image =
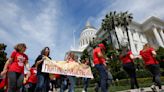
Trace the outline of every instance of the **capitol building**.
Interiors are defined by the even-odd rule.
[[[153,16],[149,18],[142,23],[141,24],[134,21],[128,26],[128,31],[130,42],[130,46],[132,51],[134,55],[138,55],[140,50],[142,49],[145,43],[150,43],[154,48],[158,48],[159,46],[164,47],[164,21],[156,17]],[[68,52],[73,52],[78,56],[78,60],[80,60],[80,56],[81,56],[83,51],[86,49],[92,57],[92,49],[93,48],[89,47],[89,42],[93,41],[93,38],[102,38],[102,40],[105,39],[109,39],[109,33],[106,31],[100,29],[98,30],[92,26],[88,21],[86,24],[86,25],[82,31],[80,37],[79,41],[79,45],[78,49],[72,49],[66,53],[67,56]],[[117,28],[114,30],[110,31],[112,35],[112,39],[113,45],[115,48],[119,48],[117,40],[115,34],[114,36],[114,31],[116,31],[116,34],[118,38],[119,43],[122,44],[122,45],[127,43],[127,36],[125,31],[124,28]]]

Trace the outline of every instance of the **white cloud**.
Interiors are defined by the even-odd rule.
[[[154,16],[158,17],[162,19],[164,19],[163,14],[164,16],[164,5],[163,7],[164,1],[162,0],[113,0],[113,2],[106,1],[108,2],[105,3],[109,3],[109,7],[107,7],[95,17],[90,17],[89,19],[94,23],[96,24],[93,24],[99,27],[100,27],[101,22],[105,15],[111,11],[116,11],[118,12],[123,11],[127,11],[128,9],[129,13],[132,13],[134,18],[134,21],[136,21],[140,23],[144,22],[147,19],[152,16]]]
[[[51,56],[54,56],[54,50],[56,47],[56,41],[55,36],[58,35],[59,30],[58,27],[58,20],[59,16],[61,13],[57,4],[58,3],[53,0],[49,0],[51,1],[43,1],[43,2],[45,6],[41,7],[40,8],[41,11],[39,13],[35,13],[35,15],[28,16],[30,15],[28,14],[27,16],[23,8],[26,8],[24,7],[20,7],[18,3],[14,2],[10,2],[4,1],[0,5],[0,29],[0,34],[3,36],[0,36],[0,42],[1,42],[5,43],[8,47],[7,46],[8,55],[10,54],[13,49],[12,47],[17,43],[21,42],[25,42],[27,45],[28,46],[27,53],[28,54],[30,59],[33,60],[37,57],[38,53],[39,55],[42,48],[46,46],[49,46],[51,50]],[[31,61],[31,65],[33,62],[34,61]],[[33,16],[33,18],[30,17]]]

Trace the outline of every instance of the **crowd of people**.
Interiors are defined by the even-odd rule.
[[[3,78],[0,84],[0,89],[6,89],[5,92],[49,92],[49,90],[53,90],[53,85],[55,85],[55,88],[60,88],[60,92],[64,92],[67,88],[69,92],[75,92],[76,78],[75,76],[64,75],[54,74],[45,73],[41,71],[44,60],[47,58],[51,59],[50,54],[50,48],[48,47],[43,48],[43,49],[40,54],[36,59],[34,64],[31,68],[28,61],[28,57],[25,53],[27,46],[23,43],[19,43],[14,47],[14,51],[11,53],[10,57],[7,61],[2,72],[1,71],[1,76],[3,76]],[[119,56],[120,61],[122,62],[122,66],[123,68],[127,73],[130,79],[131,90],[132,89],[136,88],[135,87],[139,89],[139,85],[137,81],[136,74],[136,69],[134,64],[134,60],[137,59],[143,59],[146,68],[152,75],[154,84],[151,87],[154,92],[156,92],[155,86],[157,85],[160,91],[161,89],[162,91],[160,76],[160,67],[158,62],[155,57],[156,53],[153,47],[146,43],[138,56],[134,56],[131,50],[126,46],[124,46]],[[98,92],[99,88],[101,88],[101,92],[109,92],[108,88],[113,78],[106,64],[108,59],[105,54],[106,48],[104,44],[100,42],[93,50],[93,62],[94,66],[98,73],[99,79],[97,82],[96,89],[95,87],[95,92]],[[73,52],[69,53],[65,59],[66,62],[69,63],[73,62],[77,62],[77,57]],[[82,78],[83,82],[83,88],[82,92],[86,92],[89,90],[87,90],[89,83],[90,78]],[[89,60],[90,59],[86,58],[80,62],[87,65],[91,65],[89,64]],[[25,71],[24,67],[26,67],[27,71],[26,75],[24,72]],[[54,77],[51,78],[50,75]]]

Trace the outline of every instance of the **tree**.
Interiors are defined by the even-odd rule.
[[[118,24],[119,22],[118,23],[119,17],[117,13],[116,15],[116,11],[112,12],[108,13],[110,14],[106,14],[105,19],[102,20],[102,29],[106,31],[108,31],[110,38],[112,44],[112,40],[111,33],[109,33],[113,30],[116,30],[116,27],[120,25]],[[118,39],[118,37],[116,31],[114,31],[114,33],[116,37],[118,43],[119,49],[120,47],[120,43]]]
[[[119,18],[118,22],[119,26],[123,27],[123,29],[124,27],[127,35],[128,44],[130,51],[131,49],[130,45],[131,47],[131,45],[128,32],[128,27],[131,22],[132,22],[133,16],[132,18],[132,13],[128,13],[128,11],[124,12],[121,12],[118,14]]]
[[[2,71],[5,64],[7,60],[7,56],[6,58],[7,54],[5,51],[5,50],[7,46],[5,44],[1,43],[0,44],[0,71]]]
[[[114,32],[118,43],[120,49],[120,43],[118,39],[118,37],[116,33],[116,26],[117,27],[121,27],[125,28],[126,34],[127,34],[127,38],[129,45],[130,48],[130,43],[128,31],[128,26],[131,22],[133,18],[131,12],[130,15],[127,11],[125,12],[116,13],[116,11],[112,12],[111,12],[104,17],[106,18],[102,20],[102,27],[101,28],[106,31],[108,31],[110,32],[108,32],[110,36],[111,39],[111,37],[110,30],[111,31],[114,30],[115,30]]]
[[[164,48],[163,47],[159,47],[157,51],[156,50],[157,54],[157,59],[159,62],[161,68],[164,68]]]

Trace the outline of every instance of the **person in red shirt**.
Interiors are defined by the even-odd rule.
[[[24,78],[28,80],[25,82],[27,82],[25,86],[29,85],[28,86],[28,91],[30,92],[34,92],[36,86],[37,80],[37,75],[36,77],[37,71],[35,64],[30,68],[30,74],[28,73],[26,78]]]
[[[102,44],[98,44],[98,45],[95,49],[94,47],[93,54],[93,60],[95,67],[98,71],[100,76],[100,80],[101,92],[108,92],[108,81],[107,83],[108,79],[108,75],[106,67],[106,60],[104,55],[105,49],[105,48],[104,44],[100,43]]]
[[[1,71],[1,75],[5,75],[8,71],[7,77],[8,75],[8,87],[7,92],[15,92],[19,91],[22,86],[23,86],[24,72],[24,67],[25,65],[27,69],[30,70],[30,67],[28,62],[28,58],[26,54],[24,53],[26,50],[26,45],[24,43],[20,43],[18,44],[13,48],[15,49],[12,53],[10,57],[7,61],[2,72]],[[9,64],[10,66],[8,69]]]
[[[146,67],[151,73],[153,77],[153,82],[155,82],[155,85],[153,85],[150,87],[153,89],[155,89],[155,86],[156,84],[158,86],[160,90],[162,90],[161,86],[160,73],[160,67],[158,62],[155,57],[156,56],[156,52],[155,52],[154,48],[152,48],[148,43],[146,44],[145,44],[143,48],[140,52],[139,58],[142,58],[144,62]]]
[[[134,89],[136,85],[137,88],[139,88],[139,87],[136,77],[136,69],[134,65],[133,59],[135,59],[134,55],[132,53],[128,48],[128,46],[127,48],[126,46],[122,48],[122,52],[121,52],[119,57],[122,62],[123,68],[127,73],[129,76],[130,77],[131,89]]]

